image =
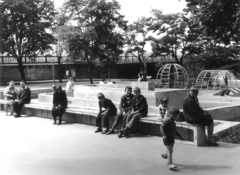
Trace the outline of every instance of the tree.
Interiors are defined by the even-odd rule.
[[[210,0],[212,1],[204,0],[187,0],[187,7],[184,11],[187,13],[188,19],[189,28],[189,32],[197,36],[196,44],[201,49],[200,53],[196,55],[192,55],[188,62],[189,64],[202,63],[203,65],[203,69],[207,69],[216,68],[221,66],[239,57],[240,53],[240,5],[238,0]]]
[[[228,45],[233,43],[239,44],[240,40],[240,5],[239,0],[186,0],[187,4],[187,8],[184,11],[189,14],[189,19],[191,30],[192,31],[200,33],[204,37],[209,37],[216,42],[220,44]]]
[[[154,55],[157,56],[162,55],[166,55],[170,56],[175,59],[176,63],[183,65],[183,62],[185,58],[192,54],[197,54],[200,50],[195,45],[196,37],[197,39],[196,35],[188,33],[188,22],[186,17],[179,13],[173,14],[169,14],[165,15],[160,12],[162,11],[156,10],[152,10],[154,17],[154,21],[155,21],[152,25],[152,29],[157,32],[157,37],[152,37],[152,50]]]
[[[25,56],[29,56],[44,52],[45,51],[51,49],[51,45],[54,41],[54,37],[45,30],[51,29],[53,19],[55,14],[54,5],[51,0],[4,0],[0,2],[0,22],[1,26],[0,30],[1,42],[1,53],[6,53],[16,58],[18,63],[18,68],[21,75],[22,80],[26,81],[25,77],[23,64],[22,59]]]
[[[123,42],[123,38],[116,29],[120,30],[126,28],[126,23],[123,18],[125,18],[118,12],[120,9],[120,5],[116,1],[108,2],[104,0],[93,0],[89,1],[85,0],[68,0],[64,5],[62,13],[66,15],[69,15],[70,19],[77,22],[76,26],[71,26],[69,32],[64,35],[68,38],[69,50],[71,58],[84,59],[88,64],[88,70],[90,78],[90,82],[92,83],[91,67],[95,59],[97,62],[103,65],[111,62],[117,60],[116,58],[122,53]]]
[[[150,45],[151,37],[151,32],[150,27],[152,22],[152,18],[150,16],[149,18],[145,17],[142,17],[132,24],[128,25],[128,28],[125,34],[125,40],[127,47],[127,49],[125,53],[125,57],[126,57],[130,54],[137,58],[140,64],[140,68],[143,70],[144,76],[144,80],[146,80],[147,66],[147,61],[152,55],[148,53],[147,52],[146,48],[145,48],[148,42]]]

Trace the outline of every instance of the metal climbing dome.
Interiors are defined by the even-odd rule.
[[[202,90],[220,90],[225,89],[231,87],[239,87],[238,83],[237,78],[232,71],[228,70],[204,70],[199,74],[195,83],[195,86]]]
[[[186,88],[189,82],[189,77],[187,72],[184,67],[178,64],[167,64],[163,66],[162,66],[159,70],[156,77],[157,80],[161,80],[159,82],[160,85],[158,86],[161,88],[172,88],[181,89]]]

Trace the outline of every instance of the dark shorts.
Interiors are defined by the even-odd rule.
[[[165,140],[163,140],[164,145],[166,146],[173,145],[175,141],[174,142],[174,137],[167,137],[167,139]]]
[[[187,121],[187,123],[194,124],[196,124],[206,126],[210,126],[213,122],[213,120],[210,114],[206,112],[205,115],[200,118],[196,118],[196,120],[194,121]]]

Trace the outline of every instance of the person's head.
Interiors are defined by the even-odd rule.
[[[170,107],[169,112],[169,117],[174,118],[172,119],[176,120],[180,114],[180,111],[177,107],[173,106],[174,107]]]
[[[106,81],[104,80],[106,79],[102,79],[102,82]]]
[[[62,87],[60,86],[59,85],[56,89],[57,94],[58,93],[61,93],[62,91]]]
[[[134,90],[135,97],[136,95],[138,97],[141,93],[141,92],[140,88],[136,87]]]
[[[15,86],[14,81],[10,81],[9,83],[9,87],[12,88]]]
[[[26,83],[23,81],[20,82],[20,87],[24,89],[26,87]]]
[[[165,109],[168,105],[168,98],[164,97],[163,98],[162,97],[160,101],[162,105]]]
[[[132,93],[132,87],[128,86],[126,87],[125,88],[126,95],[127,93],[128,95]]]
[[[100,99],[98,100],[102,102],[105,98],[104,94],[102,93],[98,93],[97,98]]]
[[[56,92],[56,85],[54,85],[56,84],[52,85],[52,88],[53,92]]]
[[[189,93],[191,97],[197,97],[197,96],[199,92],[197,87],[195,86],[191,86],[190,88],[190,92]]]
[[[111,82],[114,84],[116,84],[116,82],[114,81]]]

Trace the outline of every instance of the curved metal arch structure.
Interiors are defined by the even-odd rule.
[[[225,89],[229,87],[238,87],[238,82],[236,77],[231,70],[203,70],[198,76],[195,84],[198,88],[204,90],[220,90]]]
[[[162,66],[159,70],[157,74],[156,79],[159,80],[160,78],[160,87],[163,88],[174,88],[181,89],[186,88],[189,82],[189,77],[187,72],[184,67],[178,64],[165,64],[167,65]]]

